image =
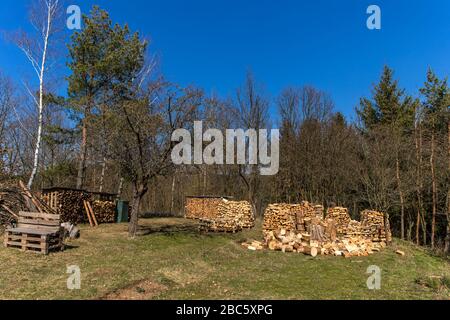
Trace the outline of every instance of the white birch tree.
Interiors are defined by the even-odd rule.
[[[54,34],[56,33],[55,22],[60,11],[60,0],[39,0],[34,2],[30,9],[30,22],[35,30],[35,34],[26,34],[22,32],[16,37],[15,41],[17,45],[24,54],[31,65],[34,71],[39,84],[39,89],[37,97],[27,85],[26,89],[31,96],[37,108],[37,117],[38,123],[33,158],[33,162],[31,174],[27,186],[31,189],[38,171],[41,152],[44,121],[44,98],[46,87],[46,76],[48,71],[49,59],[49,53]]]

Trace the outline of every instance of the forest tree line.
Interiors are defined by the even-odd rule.
[[[346,206],[356,220],[363,209],[375,209],[389,214],[394,235],[418,244],[450,252],[450,91],[447,80],[428,70],[419,92],[405,92],[391,68],[385,67],[368,97],[363,97],[355,110],[358,121],[350,122],[337,111],[330,95],[311,86],[285,88],[275,99],[269,96],[261,84],[250,71],[234,94],[226,98],[207,94],[200,88],[193,86],[184,87],[168,81],[158,70],[158,62],[149,52],[149,44],[137,33],[131,31],[127,25],[114,24],[106,11],[95,6],[83,19],[83,30],[73,33],[67,46],[66,61],[69,73],[65,79],[66,94],[59,96],[52,80],[52,71],[48,66],[52,57],[52,44],[55,40],[58,0],[41,0],[45,5],[35,10],[45,32],[33,36],[18,35],[15,40],[37,72],[39,89],[21,85],[0,72],[0,180],[23,178],[35,191],[45,187],[60,186],[119,194],[130,201],[133,209],[130,235],[136,234],[139,213],[166,212],[182,214],[186,195],[221,195],[251,202],[257,215],[261,216],[269,203],[295,203],[306,201],[331,206]],[[193,121],[203,120],[205,129],[280,129],[280,172],[274,176],[259,176],[257,166],[229,165],[214,165],[174,166],[171,160],[172,134],[178,128],[192,129]]]

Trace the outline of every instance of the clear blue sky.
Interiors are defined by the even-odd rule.
[[[425,80],[426,69],[430,66],[441,76],[450,76],[450,0],[283,0],[166,0],[162,1],[136,0],[72,0],[69,4],[78,4],[86,13],[94,3],[109,11],[114,21],[129,24],[133,30],[138,30],[152,41],[151,50],[160,56],[162,70],[169,80],[184,84],[197,84],[209,92],[215,91],[223,96],[231,95],[244,79],[246,70],[251,69],[274,99],[284,86],[310,84],[330,93],[335,100],[337,109],[352,118],[354,109],[361,96],[369,94],[371,85],[378,80],[383,65],[387,64],[394,68],[402,86],[414,95]],[[30,0],[1,0],[0,5],[0,30],[12,30],[27,27],[26,7]],[[18,50],[0,39],[0,70],[14,78],[19,79],[32,72]],[[366,9],[371,4],[378,4],[382,10],[382,31],[371,31],[366,28]]]

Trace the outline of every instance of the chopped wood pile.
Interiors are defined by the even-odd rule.
[[[186,199],[185,214],[185,219],[213,219],[219,217],[219,213],[218,211],[219,205],[222,201],[222,198],[199,197],[199,198],[190,197]]]
[[[346,258],[355,257],[365,257],[380,251],[387,246],[385,242],[373,242],[369,239],[361,237],[350,237],[333,241],[330,240],[329,236],[324,233],[322,240],[314,240],[312,234],[306,232],[300,233],[282,229],[279,231],[271,231],[265,234],[264,242],[260,242],[256,241],[243,243],[242,246],[253,251],[268,249],[274,251],[280,251],[286,253],[302,253],[314,257],[319,255],[342,256]]]
[[[45,194],[43,196],[44,201],[56,211],[61,217],[61,222],[69,222],[73,224],[81,224],[87,222],[87,217],[85,213],[84,201],[90,201],[91,195],[87,192],[79,190],[61,189],[60,190]]]
[[[270,205],[266,211],[264,222],[264,242],[259,245],[255,242],[242,244],[250,250],[261,250],[265,248],[272,250],[286,252],[297,252],[306,254],[314,257],[318,255],[329,255],[349,257],[366,256],[378,252],[389,243],[387,234],[390,234],[388,221],[383,213],[365,210],[362,214],[362,222],[352,220],[346,208],[337,207],[329,209],[327,217],[320,216],[318,206],[311,206],[304,203],[300,205],[292,205],[280,204]],[[301,207],[306,208],[317,207],[315,215],[312,210],[300,211]]]
[[[241,231],[245,229],[253,228],[255,225],[255,221],[251,205],[250,203],[246,201],[237,202],[224,199],[219,203],[217,211],[219,215],[212,219],[200,219],[200,230],[203,232],[231,232],[233,233]]]
[[[320,205],[314,205],[304,201],[302,204],[275,204],[269,205],[265,212],[264,219],[263,230],[266,232],[277,230],[281,228],[289,231],[304,230],[305,219],[309,219],[316,218],[323,219],[324,207]]]
[[[246,229],[252,229],[255,225],[255,218],[253,214],[252,207],[250,203],[246,201],[231,201],[224,199],[219,205],[218,209],[219,217],[224,218],[228,218],[234,220],[241,228]]]
[[[334,208],[329,208],[327,214],[327,218],[332,219],[334,220],[338,236],[342,236],[346,234],[348,226],[351,222],[351,218],[348,212],[348,208],[336,207]]]
[[[95,215],[98,223],[101,224],[115,223],[116,221],[116,206],[114,202],[97,200],[93,202],[92,203],[92,208]]]
[[[361,213],[362,232],[365,237],[370,239],[375,242],[385,242],[390,243],[392,240],[390,232],[390,228],[384,213],[382,213],[375,211],[366,210]]]

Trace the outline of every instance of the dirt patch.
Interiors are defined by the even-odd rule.
[[[154,282],[150,280],[143,280],[125,288],[117,290],[104,296],[101,300],[150,300],[164,291],[168,289],[166,286]]]

